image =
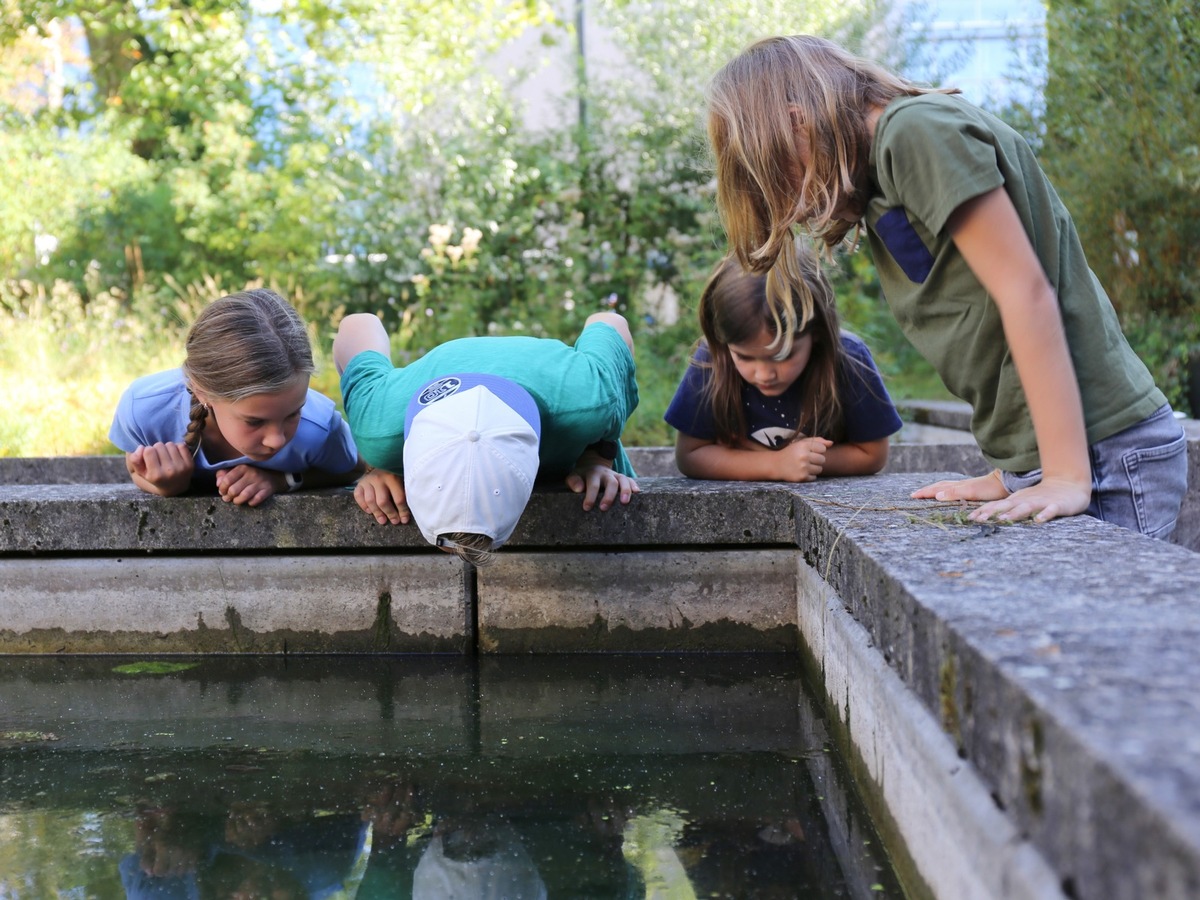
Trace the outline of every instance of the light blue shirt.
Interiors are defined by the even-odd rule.
[[[309,388],[296,434],[277,454],[264,461],[254,461],[245,456],[210,463],[201,447],[194,458],[197,475],[244,464],[281,472],[302,472],[315,469],[332,474],[343,474],[357,465],[358,453],[348,426],[331,399]],[[187,390],[182,370],[177,368],[141,377],[134,381],[121,397],[109,432],[109,439],[124,452],[132,452],[139,446],[183,441],[190,418],[191,397]]]

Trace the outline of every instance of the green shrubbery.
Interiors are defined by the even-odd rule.
[[[190,14],[161,0],[100,15],[96,2],[45,2],[44,15],[76,12],[96,45],[116,42],[133,54],[98,71],[95,96],[70,95],[62,107],[25,114],[8,109],[0,149],[14,162],[0,188],[0,267],[16,277],[3,295],[11,313],[29,314],[19,330],[36,330],[38,297],[50,292],[61,310],[76,302],[70,328],[108,327],[92,310],[115,308],[141,324],[154,356],[172,357],[195,304],[253,281],[272,285],[291,298],[314,327],[320,354],[327,354],[332,329],[347,311],[371,311],[385,319],[400,358],[464,335],[525,333],[572,339],[590,312],[613,307],[628,315],[635,330],[643,403],[627,431],[632,442],[657,445],[673,438],[660,418],[696,335],[692,309],[700,286],[723,251],[702,127],[703,82],[710,72],[755,34],[781,28],[837,32],[853,43],[885,9],[877,4],[806,5],[750,0],[731,21],[726,5],[710,0],[651,5],[612,0],[588,4],[623,52],[578,74],[578,88],[561,97],[560,126],[528,128],[513,98],[524,74],[479,65],[490,49],[525,29],[539,29],[543,41],[571,47],[572,31],[538,4],[485,2],[468,24],[450,3],[429,3],[419,21],[394,16],[398,5],[358,10],[354,23],[324,19],[320,3],[287,22],[297,50],[294,58],[260,35],[235,4],[217,0]],[[356,100],[337,79],[338,66],[369,65],[381,93]],[[34,252],[37,235],[57,238],[55,250]],[[104,426],[116,396],[95,404]],[[336,397],[336,380],[321,385]],[[79,449],[97,449],[91,437]]]
[[[543,73],[479,65],[506,41],[535,31],[543,42],[571,47],[575,36],[548,8],[530,0],[480,2],[469,17],[444,0],[420,4],[286,4],[255,19],[235,0],[181,7],[164,0],[117,6],[92,0],[28,0],[19,16],[0,6],[0,45],[16,46],[29,22],[78,21],[93,50],[92,80],[67,87],[62,102],[0,108],[0,272],[5,275],[0,351],[12,367],[26,347],[37,347],[46,376],[73,371],[82,352],[118,386],[75,408],[100,420],[76,452],[100,450],[116,390],[141,370],[178,363],[180,339],[198,304],[252,282],[272,285],[293,300],[312,325],[320,357],[326,358],[332,330],[346,311],[371,311],[385,319],[401,357],[463,335],[527,333],[571,339],[591,311],[612,306],[629,315],[635,331],[643,402],[628,431],[633,442],[652,445],[672,439],[660,417],[696,336],[692,310],[700,287],[723,250],[702,126],[703,80],[753,35],[783,30],[819,31],[856,46],[888,10],[880,3],[798,5],[782,0],[747,0],[734,16],[717,0],[660,3],[596,0],[586,6],[622,53],[564,77],[576,83],[547,127],[526,127],[514,88]],[[1093,102],[1063,75],[1067,55],[1055,48],[1042,152],[1115,294],[1136,344],[1180,402],[1187,346],[1200,346],[1194,325],[1197,199],[1195,94],[1170,100],[1156,93],[1182,91],[1193,66],[1156,59],[1136,116],[1109,101],[1067,123],[1068,99]],[[842,259],[836,281],[844,324],[868,339],[894,392],[904,396],[944,394],[929,368],[908,345],[883,305],[865,251]],[[48,445],[10,437],[29,428],[0,422],[0,453],[72,452],[62,439]],[[1153,41],[1190,41],[1197,25],[1171,16],[1149,32]],[[1080,65],[1123,79],[1107,54],[1072,45]],[[1140,263],[1109,266],[1107,248],[1135,233]],[[875,29],[870,52],[903,69],[904,46],[881,51],[883,30]],[[353,92],[345,74],[370,71],[375,93]],[[1132,142],[1150,149],[1130,171],[1127,155]],[[1130,13],[1114,20],[1134,31],[1150,27]],[[1051,10],[1057,36],[1071,8]],[[336,397],[336,378],[327,370],[319,386]],[[72,359],[52,361],[55,346]]]
[[[1189,363],[1200,380],[1200,20],[1192,0],[1054,0],[1048,4],[1049,63],[1041,151],[1044,164],[1074,216],[1092,266],[1114,301],[1133,345],[1146,360],[1178,409],[1188,410]],[[1200,386],[1191,399],[1192,414],[1200,417]]]

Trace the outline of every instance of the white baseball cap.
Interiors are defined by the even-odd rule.
[[[529,499],[539,466],[540,416],[535,401],[525,389],[510,380],[485,374],[459,374],[441,377],[425,385],[411,400],[406,413],[403,454],[405,490],[408,506],[424,538],[435,545],[439,535],[460,532],[490,536],[496,549],[510,537]]]
[[[412,874],[412,897],[416,900],[458,900],[546,900],[547,890],[534,862],[511,825],[490,823],[482,841],[489,846],[486,855],[460,859],[447,852],[445,835],[436,834],[424,850]]]

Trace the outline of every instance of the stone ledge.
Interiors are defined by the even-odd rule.
[[[478,648],[484,653],[566,652],[620,650],[736,652],[743,651],[796,653],[800,647],[796,617],[797,565],[795,549],[703,549],[651,550],[632,548],[619,552],[593,553],[500,552],[494,565],[478,571]]]
[[[129,484],[113,485],[0,485],[0,554],[121,554],[137,552],[169,553],[381,550],[434,552],[414,526],[379,526],[358,508],[349,489],[328,489],[276,496],[259,508],[235,507],[214,496],[154,497]],[[786,485],[770,484],[699,482],[678,478],[641,479],[641,491],[628,506],[617,505],[606,512],[582,510],[581,498],[560,485],[537,487],[509,546],[525,548],[602,547],[673,545],[794,545],[793,508],[795,492]]]
[[[1200,556],[1176,546],[1150,540],[1083,517],[1049,523],[986,528],[950,524],[910,505],[894,503],[899,477],[883,492],[879,481],[830,484],[822,499],[798,503],[798,543],[816,574],[825,578],[892,668],[940,723],[960,754],[977,768],[999,805],[1053,864],[1069,896],[1091,899],[1200,896],[1200,708],[1194,696],[1200,673]]]
[[[145,556],[0,559],[0,610],[0,652],[10,654],[109,654],[473,653],[474,629],[468,598],[472,588],[464,565],[446,555],[238,556],[212,554],[186,557]]]
[[[902,400],[895,403],[903,416],[918,424],[969,432],[972,412],[969,403],[953,400]]]

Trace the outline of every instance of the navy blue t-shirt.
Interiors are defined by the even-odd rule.
[[[888,394],[870,353],[864,342],[852,333],[841,332],[842,354],[838,375],[838,393],[842,406],[845,442],[867,442],[887,437],[899,430],[902,422]],[[741,391],[748,438],[773,449],[786,444],[798,428],[802,398],[800,378],[778,397],[766,397],[744,380]],[[712,376],[712,369],[704,365],[711,358],[707,347],[702,341],[663,418],[679,432],[700,440],[717,441],[717,435],[711,406],[703,395],[706,383]]]

